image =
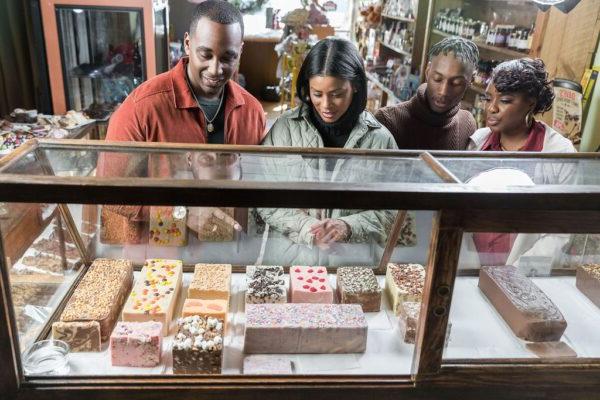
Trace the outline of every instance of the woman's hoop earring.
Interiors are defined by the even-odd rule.
[[[525,120],[526,126],[530,128],[533,123],[533,111],[529,111],[526,115]]]

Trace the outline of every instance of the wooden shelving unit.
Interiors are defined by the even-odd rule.
[[[488,45],[482,42],[476,41],[472,41],[481,49],[496,53],[504,59],[511,59],[527,57],[529,56],[528,53],[520,52],[501,47],[494,46]],[[431,31],[433,34],[438,35],[444,37],[455,36],[435,29]]]
[[[388,96],[387,101],[391,100],[396,103],[401,101],[401,100],[397,98],[391,89],[390,89],[382,83],[381,83],[375,74],[368,72],[366,72],[367,79],[368,79],[372,82],[378,87]]]
[[[398,48],[382,41],[381,44],[383,46],[399,54],[407,56],[412,56],[412,53]]]
[[[402,17],[389,15],[387,14],[382,14],[382,17],[399,21],[412,23],[416,22],[416,19]]]

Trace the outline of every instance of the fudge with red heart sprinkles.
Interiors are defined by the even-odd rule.
[[[330,285],[326,268],[321,266],[292,266],[290,269],[290,297],[292,303],[325,303],[323,304],[333,303],[333,291]]]

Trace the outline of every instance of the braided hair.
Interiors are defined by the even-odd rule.
[[[477,45],[468,39],[456,36],[452,36],[445,38],[439,42],[434,44],[430,49],[428,55],[429,60],[438,55],[447,55],[451,53],[467,67],[474,71],[476,71],[479,60],[479,51]]]

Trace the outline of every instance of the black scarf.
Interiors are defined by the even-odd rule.
[[[309,106],[309,116],[312,123],[313,123],[323,140],[325,147],[334,147],[343,148],[345,145],[349,137],[351,132],[359,118],[361,113],[358,106],[357,101],[352,101],[351,105],[345,113],[336,121],[332,123],[328,123],[323,120],[313,106]]]

